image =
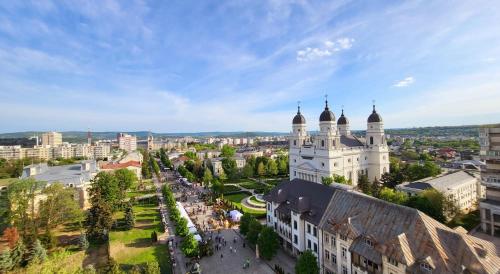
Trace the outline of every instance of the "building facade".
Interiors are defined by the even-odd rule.
[[[118,133],[117,135],[117,139],[119,146],[119,148],[124,150],[128,152],[131,152],[137,150],[137,138],[138,137],[123,133]]]
[[[380,179],[383,173],[389,172],[389,149],[387,145],[382,118],[376,111],[374,106],[371,114],[368,118],[365,138],[359,138],[351,134],[348,120],[343,111],[337,122],[333,112],[329,110],[328,101],[326,101],[324,110],[321,114],[319,120],[319,133],[313,137],[307,132],[306,121],[299,108],[297,114],[293,119],[292,132],[289,138],[289,150],[290,180],[297,178],[318,183],[322,183],[322,178],[337,175],[342,176],[351,181],[352,185],[356,185],[360,175],[366,175],[370,181]]]
[[[429,189],[434,189],[444,194],[444,196],[452,199],[459,210],[466,213],[477,208],[479,200],[483,197],[484,189],[480,182],[480,179],[473,174],[463,171],[457,171],[450,173],[441,175],[436,177],[432,177],[412,182],[407,182],[396,186],[397,190],[404,192],[411,196],[417,195],[423,191]]]
[[[486,162],[486,169],[481,170],[482,184],[486,187],[486,198],[480,202],[481,222],[481,226],[483,231],[488,234],[500,237],[500,124],[488,126],[480,128],[479,136],[480,142],[480,158]]]
[[[47,132],[42,134],[42,145],[48,146],[52,146],[52,147],[61,145],[62,143],[62,134],[57,132]]]
[[[213,175],[218,176],[224,171],[222,164],[223,158],[218,157],[216,158],[208,159],[211,163],[213,168],[212,173],[213,171]],[[232,157],[231,159],[235,161],[236,162],[236,166],[238,169],[242,169],[245,166],[246,162],[245,158],[241,157]]]

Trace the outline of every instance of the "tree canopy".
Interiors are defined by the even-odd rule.
[[[295,266],[295,270],[296,274],[318,274],[319,272],[319,268],[316,257],[312,252],[311,250],[307,250],[301,254],[298,259]]]

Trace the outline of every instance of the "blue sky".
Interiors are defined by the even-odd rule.
[[[245,130],[288,131],[299,100],[310,130],[317,129],[319,115],[323,108],[324,94],[328,94],[331,108],[338,117],[342,104],[354,130],[364,128],[374,99],[387,128],[422,126],[475,124],[500,122],[500,4],[494,1],[260,1],[256,0],[240,1],[45,1],[0,1],[0,132],[36,130],[149,130],[158,132],[229,131]]]

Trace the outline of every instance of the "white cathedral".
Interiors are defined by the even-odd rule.
[[[380,179],[382,174],[389,172],[389,151],[385,136],[382,118],[375,110],[375,104],[367,122],[366,138],[359,138],[351,134],[349,127],[349,122],[343,111],[337,122],[333,112],[329,110],[328,101],[325,101],[325,108],[319,118],[319,134],[312,136],[307,133],[306,121],[300,110],[300,105],[296,115],[293,119],[293,131],[290,137],[289,159],[290,163],[290,180],[297,178],[313,182],[321,183],[323,177],[328,177],[335,174],[342,176],[351,181],[353,186],[356,186],[360,175],[367,175],[369,180],[372,181]]]

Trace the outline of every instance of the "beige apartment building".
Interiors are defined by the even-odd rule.
[[[53,146],[51,147],[62,145],[62,134],[57,132],[47,132],[42,134],[42,145],[49,146]]]
[[[117,135],[117,139],[119,146],[119,148],[124,150],[128,152],[131,152],[137,150],[137,138],[138,137],[123,133],[118,133]]]
[[[47,146],[43,145],[30,148],[23,148],[20,146],[0,146],[0,158],[11,160],[30,158],[42,160],[49,160],[57,158],[69,158],[82,157],[90,159],[101,159],[109,157],[111,149],[108,144],[102,144],[91,146],[87,144],[65,144],[55,147]]]
[[[482,230],[486,233],[500,238],[500,124],[484,126],[480,129],[479,136],[481,149],[480,154],[481,159],[486,162],[486,168],[481,172],[482,182],[486,189],[486,198],[480,202],[481,222]]]

